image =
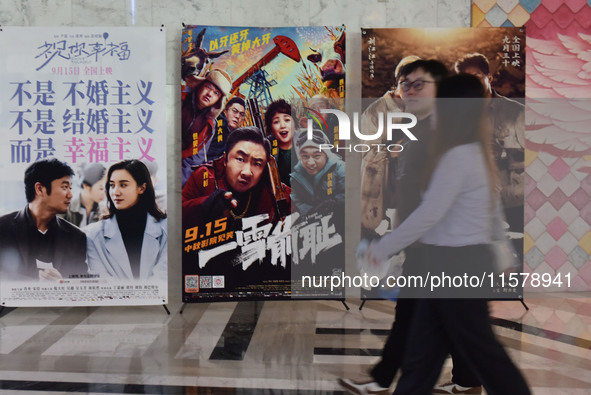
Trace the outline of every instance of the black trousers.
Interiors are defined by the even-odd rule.
[[[395,390],[394,395],[430,395],[449,350],[453,349],[469,366],[483,385],[489,395],[526,395],[531,394],[524,379],[494,335],[489,321],[487,301],[482,299],[424,299],[417,302],[415,314],[408,339],[408,349],[402,367],[402,375]]]
[[[426,395],[431,393],[448,353],[452,350],[455,357],[454,364],[459,363],[483,385],[489,395],[529,395],[530,391],[523,377],[495,336],[490,323],[487,299],[480,297],[451,299],[430,297],[420,299],[415,303],[412,321],[407,333],[405,354],[402,366],[402,375],[393,394],[416,395]],[[422,255],[424,269],[435,272],[443,267],[449,268],[455,266],[459,276],[464,269],[473,274],[479,271],[491,271],[491,255],[486,246],[450,247],[437,247],[429,246]]]
[[[374,367],[371,371],[370,374],[378,384],[384,387],[389,387],[392,383],[398,371],[401,367],[408,340],[408,335],[414,314],[417,299],[411,298],[406,289],[402,288],[396,304],[395,317],[391,330],[382,352],[382,358]],[[406,258],[404,263],[402,275],[407,276],[414,274],[420,271],[421,259],[421,247],[410,247],[405,250]]]
[[[378,384],[384,387],[389,387],[393,382],[395,377],[402,365],[410,330],[418,299],[410,296],[416,296],[411,290],[402,289],[395,308],[395,319],[383,349],[381,359],[369,373]],[[468,363],[451,348],[448,352],[452,355],[453,365],[452,375],[454,383],[467,387],[480,386],[480,382]],[[422,274],[424,268],[422,263],[425,253],[421,246],[406,248],[406,258],[402,275],[407,276]]]

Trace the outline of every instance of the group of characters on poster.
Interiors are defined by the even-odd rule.
[[[308,262],[308,270],[315,265],[343,241],[344,219],[345,164],[341,157],[330,150],[319,151],[320,144],[338,144],[338,127],[334,119],[319,117],[319,110],[342,106],[344,95],[345,53],[345,28],[234,28],[188,26],[183,32],[182,77],[182,209],[183,247],[183,298],[185,302],[214,295],[220,297],[288,297],[293,294],[295,274]],[[307,128],[309,118],[315,122],[310,138]],[[304,51],[310,52],[306,59],[301,59]]]
[[[368,105],[362,117],[362,129],[366,131],[378,130],[379,115],[403,111],[416,115],[419,123],[411,130],[418,141],[411,141],[403,134],[393,137],[393,141],[403,145],[400,152],[379,151],[374,149],[364,154],[362,161],[361,206],[361,239],[372,240],[395,228],[417,208],[421,200],[421,186],[423,170],[429,153],[428,148],[435,105],[435,83],[446,75],[453,73],[466,73],[478,76],[485,88],[488,111],[487,123],[493,135],[493,155],[499,172],[501,200],[504,208],[507,231],[518,254],[522,257],[523,244],[525,108],[523,104],[525,79],[525,34],[521,28],[501,28],[476,31],[472,29],[439,29],[435,32],[421,29],[364,29],[363,34],[363,97],[380,97]],[[391,259],[390,275],[401,274],[404,253]],[[364,297],[379,297],[380,291],[375,289]],[[390,294],[381,291],[381,295],[396,297],[396,289]],[[513,293],[515,289],[505,289],[498,292]]]
[[[0,261],[3,279],[12,281],[53,280],[80,278],[109,278],[123,280],[150,280],[167,281],[167,240],[166,213],[159,208],[151,175],[147,165],[137,160],[124,160],[110,166],[108,170],[100,163],[86,164],[77,175],[70,165],[55,158],[37,160],[27,168],[24,177],[24,193],[28,203],[20,210],[3,215],[0,219]],[[76,186],[74,179],[80,180]]]
[[[159,106],[164,84],[159,72],[164,70],[162,61],[151,70],[139,71],[133,63],[140,53],[137,41],[141,35],[114,29],[110,32],[94,32],[66,29],[58,33],[54,31],[43,39],[33,32],[21,35],[23,42],[35,49],[34,60],[30,64],[34,71],[15,70],[7,66],[22,60],[23,54],[8,49],[3,66],[10,70],[3,82],[7,112],[1,116],[7,139],[2,155],[3,184],[9,187],[0,204],[0,276],[3,303],[27,305],[42,297],[55,302],[91,302],[103,298],[125,304],[124,298],[141,299],[147,289],[154,290],[155,298],[134,303],[161,303],[167,299],[168,260],[167,251],[166,180],[157,180],[158,162],[164,163],[164,152],[159,146],[165,138],[162,130],[165,117]],[[156,37],[153,43],[164,43],[162,37]],[[133,77],[128,71],[136,68]]]

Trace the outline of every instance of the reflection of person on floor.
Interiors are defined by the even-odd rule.
[[[148,168],[140,160],[125,160],[110,166],[107,175],[107,194],[109,215],[104,219],[86,228],[88,249],[88,272],[102,276],[125,280],[148,280],[167,281],[167,224],[166,215],[157,207],[154,189]]]
[[[106,168],[103,165],[96,163],[85,166],[83,171],[81,189],[79,195],[73,198],[69,207],[65,215],[65,219],[74,224],[82,228],[92,223],[96,222],[100,219],[101,211],[100,204],[105,200],[105,181],[104,177]]]
[[[424,270],[436,274],[444,272],[451,276],[493,273],[490,245],[492,239],[502,238],[501,209],[500,198],[497,193],[498,175],[492,156],[488,154],[491,141],[487,128],[481,127],[485,112],[484,93],[484,88],[479,79],[466,73],[449,77],[438,84],[437,127],[430,148],[424,180],[428,181],[421,204],[399,227],[369,247],[366,258],[371,262],[380,262],[419,239],[425,245],[421,259]],[[486,295],[479,294],[477,289],[468,287],[461,294],[451,287],[447,290],[460,298],[446,299],[450,293],[443,293],[437,297],[418,299],[402,367],[402,375],[393,394],[431,393],[447,355],[452,350],[459,355],[481,381],[488,394],[530,394],[528,386],[520,373],[496,338],[490,324]]]
[[[24,175],[25,192],[28,203],[23,209],[0,217],[0,272],[2,277],[11,280],[57,280],[87,273],[86,261],[86,236],[80,229],[56,215],[67,212],[72,198],[71,187],[71,178],[75,173],[67,164],[54,159],[37,161],[28,167]]]
[[[321,148],[322,144],[329,145],[331,144],[326,135],[320,130],[313,130],[313,138],[308,140],[307,129],[302,129],[295,137],[295,148],[299,160],[291,174],[292,201],[298,211],[304,216],[315,213],[337,213],[342,217],[344,213],[338,211],[344,209],[345,189],[345,164],[340,157],[325,147]]]
[[[289,186],[290,184],[290,174],[292,170],[292,142],[295,126],[292,118],[291,105],[282,99],[278,99],[270,104],[265,113],[265,125],[266,131],[272,143],[272,154],[276,159],[280,177],[282,183]]]
[[[183,188],[182,193],[183,227],[187,228],[225,217],[229,218],[232,223],[239,220],[260,214],[269,214],[268,222],[277,223],[281,216],[277,208],[277,202],[268,181],[269,177],[267,163],[271,153],[270,144],[257,127],[242,127],[233,131],[228,138],[226,155],[210,164],[204,165],[195,170]],[[287,186],[282,185],[287,195],[291,192]]]

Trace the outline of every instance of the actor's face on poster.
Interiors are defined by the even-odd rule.
[[[273,134],[279,142],[279,146],[283,148],[283,147],[288,148],[291,144],[293,136],[293,125],[292,118],[290,115],[282,113],[278,113],[273,116],[271,125]]]
[[[62,214],[66,212],[70,204],[72,197],[71,186],[72,188],[71,179],[68,175],[61,178],[51,181],[51,193],[47,194],[47,189],[42,187],[45,192],[45,206],[52,212],[56,214]]]
[[[259,183],[267,162],[266,156],[266,152],[263,146],[249,141],[242,141],[233,146],[227,157],[226,174],[226,179],[232,190],[239,193],[246,192],[251,189]]]
[[[115,170],[111,175],[109,182],[110,186],[109,193],[115,207],[119,210],[124,210],[134,206],[138,201],[140,196],[145,190],[145,184],[138,186],[136,181],[127,170],[119,169],[121,170]]]

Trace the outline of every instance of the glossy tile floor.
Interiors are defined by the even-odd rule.
[[[391,324],[395,302],[385,301],[368,301],[360,311],[359,300],[348,300],[349,311],[338,301],[280,301],[202,304],[187,305],[182,314],[174,310],[169,317],[162,307],[29,308],[5,309],[0,320],[0,393],[34,394],[47,393],[92,393],[235,394],[343,394],[335,381],[338,376],[363,377],[368,367],[376,361]],[[526,295],[527,312],[519,301],[491,302],[496,333],[528,380],[535,394],[591,394],[591,293],[553,293]],[[449,378],[449,360],[442,373],[442,380]]]

